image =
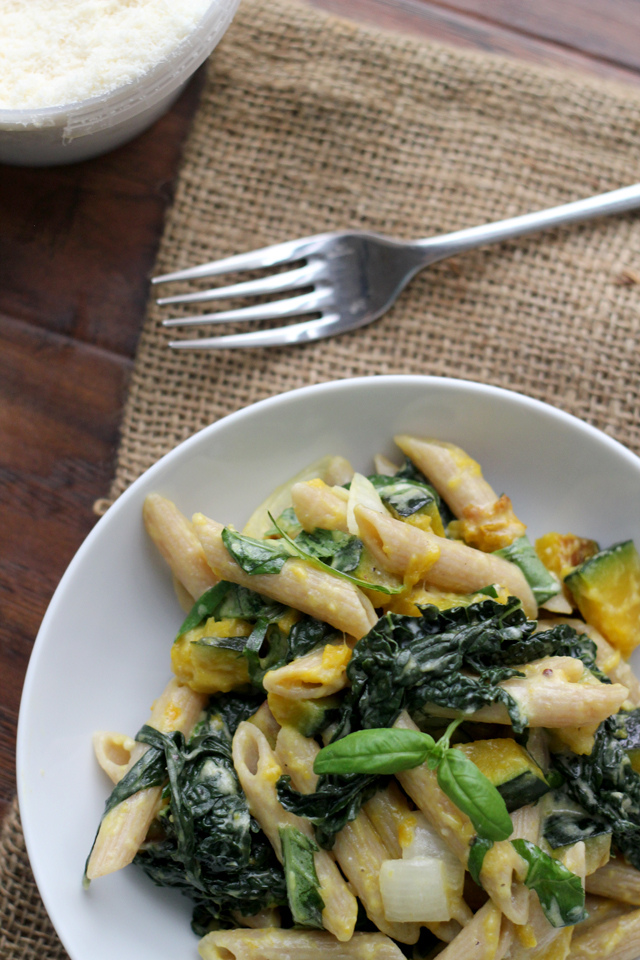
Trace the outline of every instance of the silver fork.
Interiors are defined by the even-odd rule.
[[[196,303],[237,297],[258,296],[312,289],[287,298],[237,309],[163,321],[166,327],[280,319],[315,314],[319,317],[280,327],[218,337],[173,341],[168,345],[176,349],[198,349],[279,346],[309,342],[359,328],[375,320],[388,310],[404,287],[421,268],[480,246],[518,237],[555,226],[640,208],[640,183],[628,187],[545,210],[413,242],[401,242],[379,234],[347,231],[321,234],[283,243],[153,278],[153,284],[211,277],[238,271],[263,269],[304,261],[301,267],[246,282],[157,299],[157,304]]]

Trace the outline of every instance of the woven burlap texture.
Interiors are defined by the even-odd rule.
[[[640,180],[640,98],[636,90],[366,29],[284,0],[243,0],[238,17],[212,60],[201,107],[186,148],[182,171],[160,250],[157,271],[164,272],[324,230],[361,227],[411,239],[542,208]],[[640,325],[640,219],[630,214],[474,252],[429,268],[417,276],[387,315],[368,328],[306,346],[245,351],[171,352],[166,345],[177,334],[158,325],[171,309],[151,306],[144,326],[124,420],[113,498],[159,457],[195,431],[230,412],[268,396],[312,383],[351,376],[397,373],[455,376],[511,388],[565,408],[640,451],[640,420],[637,416]]]
[[[167,220],[156,272],[163,272],[306,234],[349,227],[371,229],[406,238],[428,235],[556,204],[639,180],[640,98],[636,92],[597,81],[376,32],[282,0],[243,0],[237,19],[212,59],[202,103],[186,147],[174,203]],[[461,377],[519,390],[585,418],[640,452],[640,419],[637,415],[640,329],[640,218],[627,215],[475,252],[433,267],[418,276],[387,315],[366,329],[308,346],[256,351],[173,353],[166,346],[172,335],[158,324],[167,311],[151,305],[142,332],[125,415],[112,499],[161,455],[201,427],[234,410],[281,391],[336,378],[389,373],[419,373]],[[15,805],[0,836],[0,957],[4,960],[57,960],[66,956],[48,921],[32,880]]]

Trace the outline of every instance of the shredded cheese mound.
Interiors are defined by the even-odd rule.
[[[168,56],[191,33],[210,5],[209,0],[107,0],[3,0],[0,4],[0,109],[26,109],[64,105],[107,93],[139,77]]]

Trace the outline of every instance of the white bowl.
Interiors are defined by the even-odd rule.
[[[28,109],[0,109],[0,163],[28,166],[46,166],[76,162],[105,153],[131,140],[158,119],[177,98],[194,72],[210,54],[225,33],[241,0],[213,0],[192,33],[173,50],[169,56],[131,82],[102,95],[60,106]]]
[[[18,785],[21,814],[31,864],[47,910],[72,960],[111,960],[115,955],[151,960],[195,959],[197,942],[189,927],[190,901],[174,892],[157,888],[134,867],[93,883],[88,893],[81,888],[81,875],[110,786],[92,757],[91,734],[99,728],[135,734],[147,717],[149,706],[169,678],[169,647],[182,616],[173,593],[170,577],[145,535],[140,513],[145,494],[155,490],[175,500],[187,516],[199,509],[219,520],[241,526],[266,493],[318,457],[330,452],[347,456],[357,469],[369,471],[374,452],[393,454],[392,436],[400,430],[454,441],[479,460],[497,492],[508,492],[533,537],[553,529],[587,535],[607,545],[633,536],[640,543],[640,459],[599,431],[547,405],[497,388],[448,379],[392,376],[340,381],[294,391],[251,406],[203,430],[163,458],[125,492],[93,529],[62,579],[43,622],[31,658],[21,704],[18,738]]]

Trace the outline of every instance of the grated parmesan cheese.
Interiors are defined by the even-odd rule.
[[[210,5],[210,0],[67,0],[0,0],[0,109],[26,109],[64,105],[107,93],[139,77],[168,56],[194,29]]]

